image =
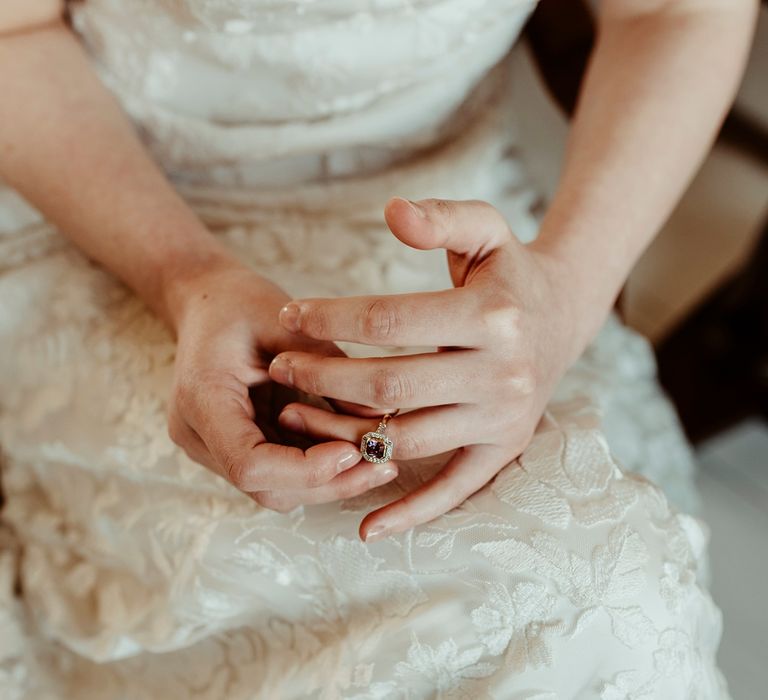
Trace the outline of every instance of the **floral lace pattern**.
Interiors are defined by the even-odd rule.
[[[591,348],[565,377],[528,450],[459,508],[405,534],[366,545],[355,534],[362,513],[409,490],[439,469],[445,457],[405,464],[398,480],[355,499],[278,514],[264,509],[186,457],[166,435],[164,414],[175,349],[169,334],[132,294],[63,241],[51,227],[26,213],[14,228],[7,205],[0,235],[0,431],[5,499],[0,557],[0,687],[9,699],[240,698],[501,698],[517,700],[682,698],[723,699],[729,696],[714,661],[721,619],[701,581],[707,533],[698,521],[669,507],[667,496],[684,509],[692,507],[691,460],[672,411],[655,382],[652,355],[646,343],[611,318]],[[146,42],[158,51],[148,66],[127,35],[115,40],[122,67],[136,66],[116,89],[156,141],[172,174],[195,162],[212,180],[178,177],[180,189],[216,234],[243,259],[296,295],[356,294],[437,288],[448,284],[441,254],[409,251],[388,234],[381,219],[381,203],[391,194],[487,199],[501,209],[522,239],[535,235],[535,198],[514,155],[515,134],[504,65],[487,73],[484,108],[454,137],[424,153],[406,138],[398,142],[410,155],[371,169],[363,156],[356,177],[307,178],[299,167],[290,187],[255,188],[209,170],[227,149],[218,127],[204,130],[210,115],[157,106],[147,94],[162,67],[185,65],[189,55],[157,60],[162,35],[231,67],[264,57],[248,40],[255,17],[285,69],[304,64],[301,48],[286,38],[351,21],[346,2],[170,1],[150,4],[160,14]],[[510,41],[530,5],[517,2],[376,0],[355,21],[394,29],[417,16],[435,61],[468,14],[478,14],[472,32]],[[331,100],[339,86],[296,69],[305,91],[330,97],[319,109],[342,112],[374,127],[374,109],[383,98]],[[101,67],[109,66],[110,20],[121,4],[100,0],[79,19],[93,50],[102,45]],[[472,71],[448,90],[451,104],[462,102]],[[488,26],[520,5],[504,28]],[[395,84],[376,88],[394,97],[405,88]],[[330,55],[323,64],[332,74],[341,58]],[[480,62],[488,69],[496,53],[489,49]],[[305,118],[280,113],[280,123]],[[187,142],[198,144],[186,162]],[[18,567],[21,597],[13,586]]]

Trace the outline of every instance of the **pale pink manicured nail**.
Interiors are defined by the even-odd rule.
[[[380,540],[387,536],[388,532],[388,528],[384,525],[377,525],[370,529],[369,529],[365,537],[365,542],[371,542]]]
[[[284,427],[294,432],[304,432],[305,426],[302,416],[296,411],[288,409],[283,412],[280,417],[280,421]]]
[[[361,455],[359,451],[347,453],[340,458],[337,464],[338,472],[343,471],[355,465],[362,459]]]
[[[283,327],[290,331],[295,333],[300,330],[300,325],[299,321],[301,313],[301,309],[299,305],[295,303],[289,303],[282,308],[279,314],[279,321]]]
[[[270,367],[270,376],[276,381],[285,385],[292,386],[293,384],[293,368],[290,361],[286,358],[279,355],[272,360]]]

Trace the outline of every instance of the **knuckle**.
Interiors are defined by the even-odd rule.
[[[317,360],[318,366],[309,366],[303,363],[294,363],[294,382],[301,388],[311,394],[319,396],[326,394],[322,377],[322,360]]]
[[[168,421],[168,435],[171,441],[175,444],[182,447],[185,440],[185,433],[179,421],[174,417],[170,417]]]
[[[487,433],[496,443],[503,443],[509,440],[510,426],[513,425],[517,413],[513,407],[508,410],[495,412],[487,416],[485,422]]]
[[[529,396],[535,392],[538,384],[538,377],[535,364],[529,361],[519,361],[505,370],[504,377],[502,384],[505,393],[518,398]]]
[[[193,462],[201,465],[207,467],[207,464],[205,464],[200,454],[186,446],[182,446],[182,450],[187,458]]]
[[[396,451],[398,459],[413,459],[426,455],[426,444],[424,438],[409,431],[402,433],[398,433],[395,438]]]
[[[212,373],[200,371],[188,371],[176,381],[172,393],[172,403],[180,415],[185,418],[200,418],[206,415],[206,397],[211,393],[211,389],[218,386]]]
[[[482,208],[486,210],[486,212],[497,215],[501,217],[501,214],[497,208],[486,200],[474,199],[469,201],[469,203],[479,208]]]
[[[183,411],[186,408],[192,404],[194,394],[192,384],[192,382],[188,380],[180,380],[175,384],[173,392],[173,403]]]
[[[314,465],[310,466],[308,465],[305,471],[304,482],[304,486],[308,488],[314,488],[322,485],[330,479],[327,469],[320,465]]]
[[[371,381],[371,397],[377,406],[388,407],[392,407],[399,406],[408,402],[413,393],[411,389],[409,380],[403,375],[397,373],[389,369],[379,369],[373,375]]]
[[[354,498],[362,492],[362,488],[355,488],[355,486],[350,484],[346,484],[341,486],[333,493],[333,497],[329,496],[328,500],[340,501]],[[375,485],[368,487],[371,488],[375,486]]]
[[[519,308],[512,304],[499,304],[497,303],[486,309],[481,318],[485,334],[487,338],[496,340],[511,341],[519,337],[522,314]]]
[[[281,513],[286,513],[291,511],[296,506],[290,499],[271,491],[258,492],[257,500],[262,507]]]
[[[241,490],[246,490],[246,484],[248,473],[248,465],[243,460],[232,457],[228,457],[224,459],[223,466],[224,473],[226,477],[232,485]]]
[[[327,337],[329,333],[329,327],[327,314],[322,309],[317,306],[312,306],[305,310],[301,317],[301,326],[304,331],[312,337],[321,338]]]
[[[259,505],[265,508],[268,508],[265,497],[265,492],[247,492],[247,495],[255,502]]]
[[[455,219],[457,215],[457,203],[451,200],[441,199],[433,199],[428,200],[436,212],[438,218],[439,218],[441,225],[449,227]]]
[[[362,333],[365,338],[375,341],[386,341],[397,336],[403,324],[402,317],[395,304],[383,299],[375,299],[366,305],[361,316]]]
[[[343,480],[338,485],[334,485],[332,489],[328,491],[327,501],[336,500],[336,501],[354,497],[361,492],[360,486],[353,480]]]
[[[335,501],[341,501],[347,498],[353,498],[363,492],[359,482],[354,479],[340,479],[338,482],[325,486],[322,491],[318,493],[319,498],[314,499],[320,503],[329,503]]]
[[[484,200],[473,200],[473,204],[480,209],[484,209],[484,217],[487,221],[489,226],[495,229],[497,228],[504,231],[509,231],[509,225],[505,217],[500,210],[489,202]]]
[[[518,365],[516,372],[516,379],[515,383],[517,393],[520,395],[528,396],[534,393],[538,384],[538,377],[536,367],[533,362],[527,361]]]

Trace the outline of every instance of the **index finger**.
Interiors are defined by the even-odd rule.
[[[240,490],[247,492],[276,489],[295,489],[312,488],[328,482],[341,472],[357,464],[361,459],[359,448],[345,441],[334,441],[312,446],[305,451],[299,448],[267,442],[265,436],[252,419],[243,403],[238,397],[228,396],[212,401],[205,412],[199,410],[191,417],[190,424],[203,441],[214,459],[217,472]]]
[[[476,294],[465,287],[443,291],[398,295],[303,299],[291,302],[281,309],[279,320],[285,329],[317,339],[347,341],[377,346],[472,347],[479,345],[481,340],[480,310]]]

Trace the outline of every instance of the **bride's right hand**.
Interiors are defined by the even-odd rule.
[[[282,290],[238,262],[218,261],[179,282],[174,290],[173,323],[178,339],[175,369],[175,379],[168,412],[170,437],[194,460],[222,476],[267,508],[285,512],[300,504],[327,502],[351,497],[394,479],[398,472],[393,464],[373,464],[362,460],[358,446],[339,440],[314,445],[306,449],[270,442],[256,422],[259,418],[250,397],[250,390],[271,383],[267,369],[272,358],[282,351],[292,349],[338,356],[344,354],[332,343],[311,340],[285,331],[278,323],[278,312],[290,299]]]

